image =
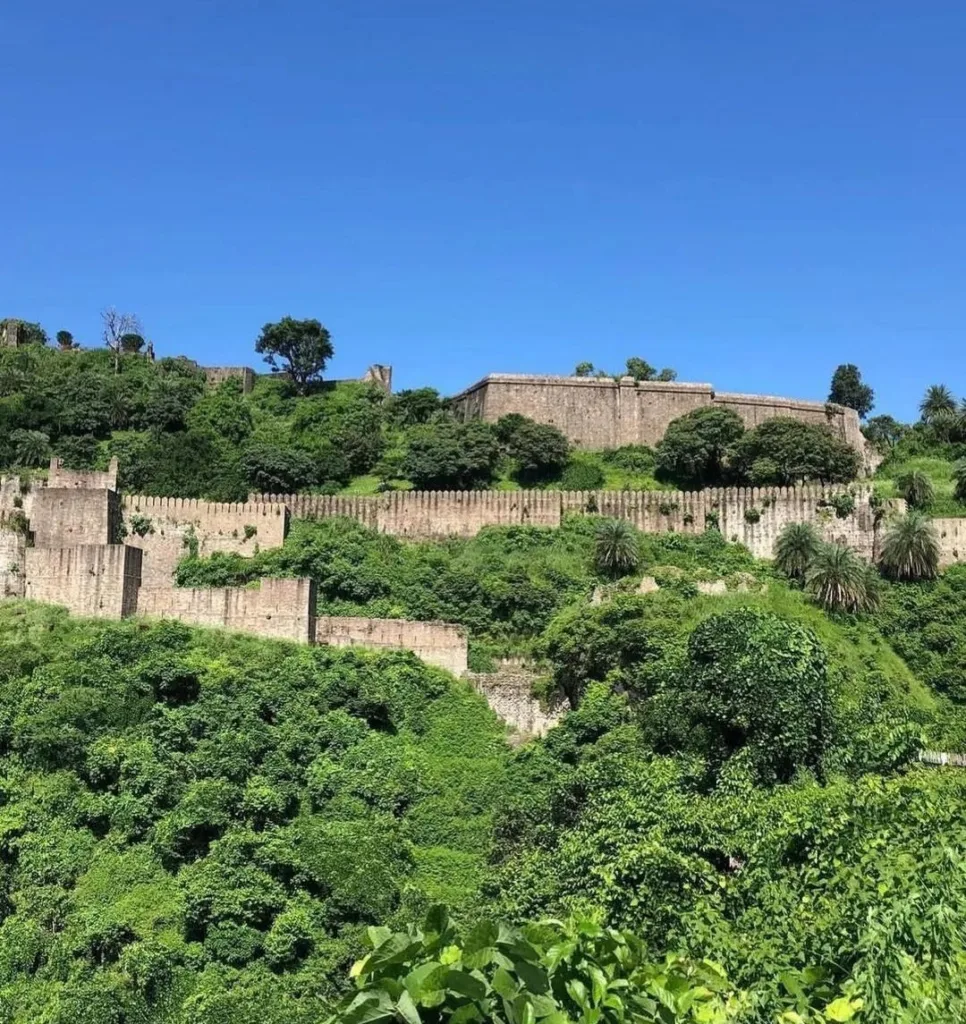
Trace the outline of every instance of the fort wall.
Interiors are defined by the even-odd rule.
[[[138,549],[118,544],[85,544],[52,548],[33,547],[25,549],[25,577],[24,596],[32,600],[62,605],[75,615],[119,619],[131,615],[136,611],[142,554]]]
[[[537,676],[533,671],[512,661],[508,661],[499,665],[494,673],[466,673],[465,677],[477,692],[484,696],[492,710],[502,719],[520,733],[530,736],[541,736],[558,723],[569,708],[567,701],[562,698],[545,708],[532,692]]]
[[[137,613],[143,616],[175,619],[198,626],[217,627],[277,639],[284,639],[304,643],[314,643],[315,597],[314,583],[307,579],[263,579],[257,586],[242,588],[180,588],[170,585],[166,587],[142,588],[138,594]]]
[[[104,471],[72,470],[64,468],[61,459],[55,457],[50,460],[49,471],[46,486],[50,488],[65,489],[70,488],[77,489],[100,490],[106,489],[116,491],[117,487],[118,467],[118,458],[111,459],[108,470]]]
[[[121,506],[119,494],[112,490],[96,490],[71,487],[49,487],[33,490],[30,521],[35,546],[39,548],[52,548],[82,545],[104,545],[112,543],[120,536]]]
[[[777,397],[716,392],[710,384],[648,381],[636,381],[628,376],[620,379],[491,374],[452,399],[452,406],[459,419],[492,422],[509,413],[518,413],[536,421],[556,426],[578,448],[597,450],[632,444],[655,445],[660,441],[671,421],[698,408],[715,405],[735,410],[749,428],[776,416],[788,416],[811,424],[826,425],[864,455],[866,451],[857,413],[839,405]]]
[[[726,538],[743,543],[759,557],[770,558],[778,535],[789,522],[813,521],[825,537],[845,543],[867,558],[872,558],[876,537],[876,517],[870,503],[871,487],[809,485],[789,488],[727,488],[688,492],[581,491],[480,491],[398,492],[368,497],[293,495],[261,495],[259,501],[287,506],[294,518],[350,517],[378,531],[409,539],[436,539],[450,536],[471,537],[487,526],[530,525],[556,527],[567,513],[591,511],[628,520],[644,532],[700,533],[716,524]],[[854,510],[840,518],[831,503],[839,494],[854,496]]]
[[[24,564],[26,545],[26,538],[22,531],[6,528],[0,521],[0,597],[24,597]]]
[[[316,619],[315,638],[317,643],[335,646],[360,646],[379,649],[407,649],[426,662],[460,675],[466,672],[468,644],[466,631],[460,626],[438,621],[414,621],[399,619],[378,619],[358,617],[321,616]]]
[[[941,518],[932,521],[940,537],[940,565],[944,567],[953,564],[966,561],[966,518]]]
[[[144,550],[143,587],[169,587],[177,563],[195,547],[199,556],[206,556],[216,552],[227,552],[250,556],[258,550],[281,546],[286,534],[288,510],[284,504],[275,502],[211,503],[198,500],[127,495],[123,500],[124,519],[127,530],[126,543]]]

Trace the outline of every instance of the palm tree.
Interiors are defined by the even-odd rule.
[[[849,548],[838,544],[822,544],[812,560],[806,578],[806,587],[816,601],[827,611],[841,611],[854,612],[866,610],[870,605],[868,568]]]
[[[595,564],[598,572],[616,575],[622,575],[633,571],[637,567],[639,560],[639,551],[636,531],[626,520],[609,519],[602,522],[597,529],[595,541]]]
[[[909,506],[913,508],[920,509],[929,504],[935,496],[935,489],[929,476],[920,470],[914,470],[902,476],[897,482],[898,490]]]
[[[927,517],[918,511],[911,511],[892,523],[885,537],[879,563],[887,575],[898,580],[916,580],[933,578],[937,575],[940,555],[940,541],[935,528]]]
[[[804,581],[810,563],[821,546],[820,538],[812,523],[789,523],[781,532],[775,544],[775,563],[777,568],[787,576]]]
[[[966,458],[962,458],[955,463],[952,470],[952,474],[955,485],[954,497],[961,502],[966,502]]]
[[[919,406],[923,422],[932,423],[943,413],[954,413],[956,409],[955,399],[950,389],[942,384],[929,386]]]

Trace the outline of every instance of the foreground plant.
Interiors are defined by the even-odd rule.
[[[876,600],[869,588],[869,574],[866,566],[850,549],[838,544],[823,544],[811,561],[806,578],[806,587],[818,603],[828,611],[859,612],[870,610]]]
[[[639,549],[636,533],[631,524],[624,520],[610,519],[602,522],[597,530],[595,541],[595,566],[599,572],[614,575],[621,575],[634,571],[639,563]]]
[[[781,531],[775,545],[775,565],[784,574],[794,579],[804,580],[810,564],[822,546],[822,542],[812,523],[790,523]]]
[[[633,935],[586,921],[543,921],[517,929],[500,922],[480,921],[463,938],[440,906],[430,911],[423,926],[392,934],[388,928],[369,928],[368,939],[373,951],[351,968],[359,990],[344,997],[328,1024],[435,1024],[472,1022],[510,1024],[566,1024],[571,1021],[592,1024],[701,1022],[705,1024],[727,1024],[749,1006],[747,998],[733,989],[718,964],[671,955],[661,962],[650,961],[644,943]]]

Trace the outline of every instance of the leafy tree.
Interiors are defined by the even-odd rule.
[[[809,568],[821,548],[822,542],[812,523],[802,523],[790,523],[783,528],[776,541],[775,548],[775,563],[777,568],[786,575],[803,582]]]
[[[886,574],[896,580],[912,580],[931,579],[937,575],[940,555],[940,542],[935,528],[928,518],[918,511],[910,511],[904,516],[898,518],[889,526],[884,539],[879,563]]]
[[[883,453],[893,450],[902,439],[908,431],[907,427],[888,415],[881,415],[869,419],[863,428],[863,433],[869,443],[878,451]]]
[[[246,445],[241,457],[242,470],[255,491],[264,493],[289,494],[308,489],[318,482],[318,473],[315,463],[307,451],[295,445],[286,445],[266,440],[253,439]]]
[[[386,403],[386,415],[389,420],[402,428],[428,422],[444,409],[445,403],[435,388],[424,387],[420,388],[403,390],[391,396]]]
[[[870,386],[862,382],[861,372],[855,364],[841,364],[835,371],[832,378],[828,401],[856,410],[861,418],[865,418],[874,406],[874,392]]]
[[[533,483],[554,478],[560,474],[567,462],[570,452],[569,442],[559,430],[551,425],[539,424],[525,417],[513,413],[501,418],[495,426],[496,434],[505,445],[508,454],[517,466],[517,478],[523,483]]]
[[[946,385],[931,385],[927,390],[920,404],[920,410],[922,421],[928,424],[934,424],[943,418],[944,414],[954,414],[956,410],[956,401],[951,391]]]
[[[626,362],[626,375],[631,377],[638,381],[648,381],[652,380],[657,370],[645,360],[639,357],[629,357]]]
[[[675,691],[685,699],[687,713],[694,725],[693,739],[717,771],[740,751],[760,783],[788,782],[801,769],[818,769],[831,739],[832,705],[825,650],[813,632],[801,625],[759,610],[743,608],[714,615],[696,627],[689,638],[686,663]]]
[[[584,361],[577,364],[574,371],[574,375],[578,377],[589,377],[593,375],[594,371],[593,363]]]
[[[931,503],[935,496],[935,488],[929,476],[921,470],[915,470],[902,476],[897,482],[900,494],[912,508],[917,509],[923,508]]]
[[[308,383],[319,378],[327,363],[334,353],[329,331],[317,319],[296,320],[288,315],[277,322],[265,324],[254,348],[275,371],[283,370],[289,375],[299,393],[305,393]]]
[[[92,435],[66,436],[57,442],[56,453],[61,459],[65,467],[71,469],[84,470],[94,468],[97,456],[98,448],[97,438]]]
[[[818,480],[829,482],[848,482],[858,474],[860,459],[856,451],[827,427],[805,423],[788,417],[777,417],[768,420],[741,436],[733,445],[730,452],[735,472],[741,477],[756,485],[788,485],[799,481]]]
[[[966,502],[966,458],[957,461],[954,465],[952,473],[955,487],[954,494],[956,499],[962,502]]]
[[[492,426],[480,421],[463,423],[447,420],[438,423],[419,425],[409,431],[403,466],[405,474],[420,489],[464,489],[486,485],[492,478],[500,455],[499,443]]]
[[[62,350],[71,350],[76,347],[72,333],[66,330],[59,330],[56,334],[56,340],[58,347]]]
[[[875,599],[869,592],[869,578],[863,562],[848,548],[842,544],[822,544],[810,562],[805,581],[807,590],[824,609],[831,612],[861,612],[869,610]]]
[[[656,450],[657,467],[664,474],[682,485],[705,486],[721,482],[726,468],[726,452],[744,435],[744,426],[739,416],[732,410],[710,406],[706,406],[692,411],[672,421]]]
[[[596,531],[594,559],[597,570],[602,573],[616,576],[625,575],[636,570],[639,560],[639,550],[636,530],[624,519],[607,519],[600,523]]]
[[[564,490],[573,491],[592,491],[601,489],[605,483],[605,474],[598,464],[583,457],[578,453],[572,453],[561,478],[560,485]]]

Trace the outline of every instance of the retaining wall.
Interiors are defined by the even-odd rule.
[[[54,548],[26,548],[24,563],[25,567],[24,596],[28,599],[65,606],[75,615],[118,619],[131,615],[136,611],[142,554],[138,549],[124,545],[101,544],[70,546]]]
[[[941,518],[933,521],[939,535],[941,548],[940,565],[945,566],[959,562],[966,561],[966,518]]]
[[[120,498],[116,491],[66,487],[36,489],[33,493],[30,514],[30,525],[36,548],[53,548],[83,545],[105,545],[113,542],[120,536],[121,508]]]
[[[315,638],[317,643],[335,646],[361,646],[379,649],[409,649],[423,660],[461,676],[467,669],[467,635],[462,627],[450,623],[355,617],[320,616],[316,619]]]
[[[546,709],[531,693],[536,676],[532,671],[508,665],[502,666],[494,673],[467,673],[465,677],[477,692],[484,696],[492,710],[502,719],[519,732],[532,736],[541,736],[558,723],[570,707],[563,698]]]
[[[23,533],[19,531],[6,529],[0,523],[0,597],[22,597],[24,593],[24,582],[26,539]]]
[[[223,628],[272,638],[311,643],[314,639],[313,628],[315,604],[315,584],[309,579],[263,579],[258,586],[243,588],[180,588],[172,586],[140,589],[137,601],[138,615],[176,619],[193,625]]]

